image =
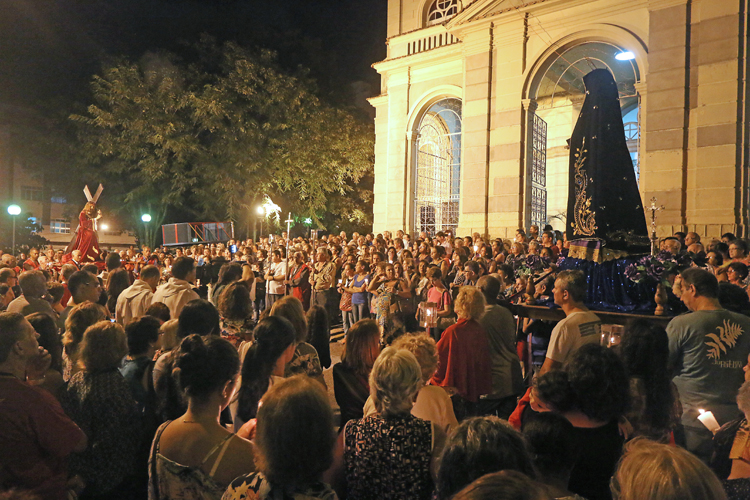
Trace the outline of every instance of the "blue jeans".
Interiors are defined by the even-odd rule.
[[[353,311],[341,311],[343,323],[343,330],[346,335],[349,329],[354,323],[353,318],[354,318]],[[354,308],[354,304],[352,307]]]
[[[353,322],[352,324],[357,322],[362,319],[367,319],[370,317],[368,303],[356,304],[353,303],[352,306],[352,311],[351,311],[353,318],[352,317]]]

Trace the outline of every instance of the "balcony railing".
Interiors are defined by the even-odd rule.
[[[407,55],[410,55],[428,51],[440,47],[454,44],[459,42],[459,39],[448,33],[441,33],[410,42],[408,43]]]

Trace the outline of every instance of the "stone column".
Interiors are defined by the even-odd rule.
[[[477,31],[465,34],[463,47],[464,55],[464,91],[462,137],[461,197],[459,222],[457,231],[458,235],[470,234],[475,231],[486,234],[488,225],[487,217],[490,115],[492,79],[493,50],[493,27],[489,26]]]
[[[716,237],[725,232],[732,232],[740,236],[746,236],[747,212],[746,201],[747,169],[743,162],[743,142],[744,78],[743,70],[746,44],[743,14],[744,0],[725,0],[719,1],[701,0],[693,3],[691,21],[690,96],[690,135],[686,198],[687,229],[698,232],[702,237]]]
[[[649,117],[641,128],[644,145],[642,149],[640,185],[645,202],[655,196],[659,204],[665,206],[666,210],[660,213],[660,236],[671,234],[675,228],[681,228],[685,221],[685,192],[687,180],[687,156],[688,96],[689,69],[686,64],[689,59],[689,9],[685,0],[663,1],[651,0],[650,6],[648,70],[647,79],[649,91],[648,99],[642,107],[642,114]]]

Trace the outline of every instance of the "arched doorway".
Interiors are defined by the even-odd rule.
[[[445,98],[430,105],[421,118],[417,131],[415,150],[414,228],[416,232],[425,231],[430,236],[439,231],[451,230],[454,235],[458,224],[460,188],[461,142],[462,103],[458,98]]]
[[[538,198],[543,196],[546,209],[545,220],[555,229],[564,230],[568,190],[569,150],[567,144],[580,112],[585,96],[584,76],[595,69],[608,69],[617,83],[628,145],[637,179],[639,170],[640,127],[639,122],[640,101],[635,85],[640,82],[640,71],[632,54],[624,47],[606,41],[585,41],[570,44],[558,50],[548,58],[540,68],[529,89],[529,96],[534,105],[530,109],[529,144],[533,143],[538,133],[536,123],[543,123],[546,131],[544,178],[540,184],[536,174],[534,186],[527,186],[528,206],[540,206]],[[541,155],[528,151],[529,176],[540,171],[537,159]],[[527,221],[532,214],[530,210]]]

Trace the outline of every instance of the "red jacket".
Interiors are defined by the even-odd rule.
[[[457,323],[446,329],[437,345],[439,360],[438,370],[430,381],[431,384],[446,387],[454,387],[463,398],[471,402],[477,402],[481,395],[489,394],[492,389],[490,348],[486,332],[479,323],[473,320],[459,319]]]

